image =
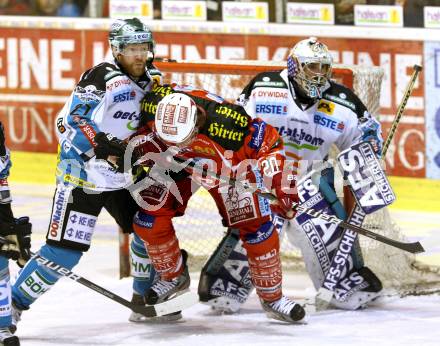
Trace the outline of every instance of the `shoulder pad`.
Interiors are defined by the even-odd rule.
[[[96,88],[101,90],[105,90],[106,82],[111,79],[117,76],[124,75],[115,65],[105,62],[95,66],[87,71],[82,75],[79,83],[77,84],[80,86],[92,85],[96,86]]]
[[[149,68],[148,71],[151,76],[162,76],[162,75],[161,71],[156,68]]]
[[[247,114],[244,109],[240,106],[225,102],[226,103],[219,103],[199,98],[194,101],[205,110],[207,114],[207,119],[204,125],[199,131],[199,133],[205,135],[213,141],[227,150],[237,151],[244,146],[245,139],[249,132],[251,119]]]
[[[265,87],[282,88],[286,88],[287,86],[285,82],[281,77],[279,71],[274,71],[272,72],[264,72],[259,74],[254,78],[253,83],[253,87]]]
[[[253,78],[247,85],[243,90],[242,93],[245,97],[245,99],[249,98],[252,92],[252,90],[258,87],[265,87],[278,88],[287,89],[288,87],[285,82],[280,75],[280,71],[272,71],[268,72],[264,72],[260,73]]]
[[[326,100],[331,101],[338,104],[348,108],[356,114],[358,118],[363,117],[367,109],[359,98],[352,90],[341,84],[331,81],[330,84],[330,88],[325,91],[322,98]]]

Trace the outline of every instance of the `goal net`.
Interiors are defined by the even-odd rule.
[[[155,63],[164,76],[164,83],[173,83],[193,85],[217,94],[230,101],[234,101],[239,95],[246,84],[259,72],[281,70],[285,68],[285,63],[266,63],[259,61],[236,61],[230,62],[210,61],[174,62],[163,61]],[[414,256],[376,241],[360,236],[365,262],[381,279],[386,287],[396,289],[402,294],[430,291],[440,287],[440,271],[436,268],[425,266],[417,262]],[[214,203],[208,192],[201,188],[190,200],[185,216],[173,219],[181,247],[186,249],[190,255],[189,264],[192,270],[200,268],[216,247],[224,235],[226,230],[222,225],[221,219]],[[382,69],[377,67],[367,67],[335,65],[332,78],[353,89],[374,116],[379,117],[379,108],[380,90],[383,73]],[[404,235],[390,217],[389,213],[386,209],[367,216],[363,226],[369,229],[394,239],[404,240]],[[284,236],[281,245],[284,270],[305,270],[299,253]],[[121,276],[128,271],[127,238],[121,242],[121,264],[127,268],[121,270]],[[344,191],[339,191],[340,198],[344,198]]]

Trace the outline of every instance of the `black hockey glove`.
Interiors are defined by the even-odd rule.
[[[29,221],[29,217],[21,217],[17,219],[16,218],[14,223],[10,224],[6,223],[0,223],[1,230],[0,234],[12,243],[7,243],[1,244],[0,251],[0,255],[10,258],[16,261],[19,266],[23,267],[30,258],[31,238],[31,231],[32,225]]]
[[[5,156],[6,154],[5,140],[4,129],[3,125],[0,121],[0,156]]]
[[[123,172],[123,164],[121,166],[120,163],[123,163],[124,156],[126,150],[127,144],[123,141],[111,135],[113,134],[100,132],[96,134],[94,139],[97,145],[94,149],[97,159],[101,159],[105,160],[114,168],[119,172]]]

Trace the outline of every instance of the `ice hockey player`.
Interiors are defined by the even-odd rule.
[[[5,137],[3,125],[0,121],[0,236],[11,243],[0,242],[0,341],[1,345],[14,346],[20,345],[19,339],[11,333],[12,323],[11,295],[10,278],[8,263],[8,259],[12,259],[16,261],[19,266],[22,268],[30,257],[31,237],[31,225],[28,217],[14,218],[11,206],[11,198],[10,191],[7,179],[11,165],[9,149],[5,145]]]
[[[377,154],[380,155],[382,142],[380,125],[369,113],[357,96],[349,88],[330,80],[332,69],[332,58],[327,46],[313,37],[299,42],[290,50],[287,61],[287,69],[276,72],[266,72],[258,74],[244,89],[238,100],[251,116],[260,118],[275,127],[284,141],[286,158],[300,176],[309,171],[313,162],[327,160],[331,146],[335,144],[339,150],[343,150],[358,142],[367,140],[371,142]],[[199,286],[199,297],[217,310],[227,312],[236,312],[252,290],[252,285],[245,278],[249,275],[241,241],[236,244],[233,251],[227,251],[226,247],[236,243],[234,232],[230,231],[202,270]],[[318,241],[319,246],[312,246],[313,239],[308,239],[306,233],[293,220],[284,224],[288,235],[294,235],[296,245],[300,247],[307,269],[316,289],[321,287],[330,262],[335,253],[335,248],[341,238],[342,229],[331,229],[332,237],[327,231],[325,238]],[[349,259],[349,268],[344,273],[343,278],[355,287],[345,295],[351,297],[345,301],[332,300],[333,307],[352,310],[365,306],[368,302],[377,297],[382,287],[380,280],[364,265],[360,248],[356,245]],[[325,200],[332,203],[330,210],[340,218],[347,219],[346,212],[337,198],[333,188],[333,170],[325,170],[320,181],[320,193],[324,195]],[[240,272],[232,272],[228,263],[233,260],[242,262],[237,267],[241,268]],[[234,287],[233,291],[218,289],[221,287]],[[224,266],[219,265],[219,258],[223,258]],[[300,192],[302,204],[306,202]],[[356,285],[351,278],[358,280]]]
[[[47,242],[39,251],[40,255],[66,268],[72,269],[79,261],[83,253],[89,249],[97,218],[102,208],[106,208],[125,232],[131,232],[133,216],[138,207],[126,188],[133,182],[132,173],[119,173],[104,159],[109,151],[113,150],[114,144],[129,137],[138,128],[140,100],[158,81],[157,71],[148,68],[154,56],[154,43],[152,34],[148,27],[137,18],[115,21],[111,26],[109,34],[109,42],[114,58],[113,62],[104,62],[86,71],[82,76],[56,120],[56,131],[59,142],[59,158],[57,168],[57,184],[47,234]],[[12,288],[15,317],[19,320],[22,310],[28,310],[30,305],[55,284],[59,277],[33,259],[24,267]],[[97,133],[102,133],[107,146],[97,148]]]
[[[141,120],[146,123],[144,130],[151,132],[147,138],[137,151],[147,154],[143,164],[151,164],[152,156],[147,156],[158,148],[180,159],[207,165],[215,172],[224,176],[232,176],[241,181],[245,178],[259,188],[272,190],[277,199],[275,207],[278,212],[286,217],[293,217],[292,205],[298,198],[293,188],[294,180],[288,180],[283,174],[284,157],[282,153],[283,145],[275,129],[259,119],[252,120],[241,106],[230,104],[217,96],[200,90],[193,90],[189,87],[161,86],[154,89],[143,98]],[[248,255],[250,272],[263,308],[269,317],[294,324],[304,318],[305,312],[302,306],[282,294],[282,277],[278,236],[271,219],[271,212],[268,200],[251,191],[226,183],[218,185],[212,182],[212,176],[207,175],[206,180],[198,179],[209,191],[216,203],[225,225],[236,228]],[[137,235],[144,240],[152,263],[160,278],[146,294],[146,304],[155,304],[186,290],[190,282],[186,261],[187,253],[180,249],[172,222],[172,218],[183,215],[193,189],[193,179],[197,180],[196,175],[189,176],[183,171],[176,170],[171,181],[157,179],[141,193],[145,203],[135,218],[134,229]],[[155,162],[160,162],[160,157]]]

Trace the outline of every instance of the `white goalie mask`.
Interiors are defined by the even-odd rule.
[[[326,45],[320,42],[314,36],[297,43],[291,50],[287,60],[288,74],[309,98],[321,98],[323,93],[327,87],[327,83],[331,76],[332,68],[332,57]]]
[[[155,130],[160,139],[167,144],[179,147],[183,147],[189,145],[198,133],[197,122],[197,107],[193,99],[182,93],[173,93],[164,97],[158,104],[155,116]]]

